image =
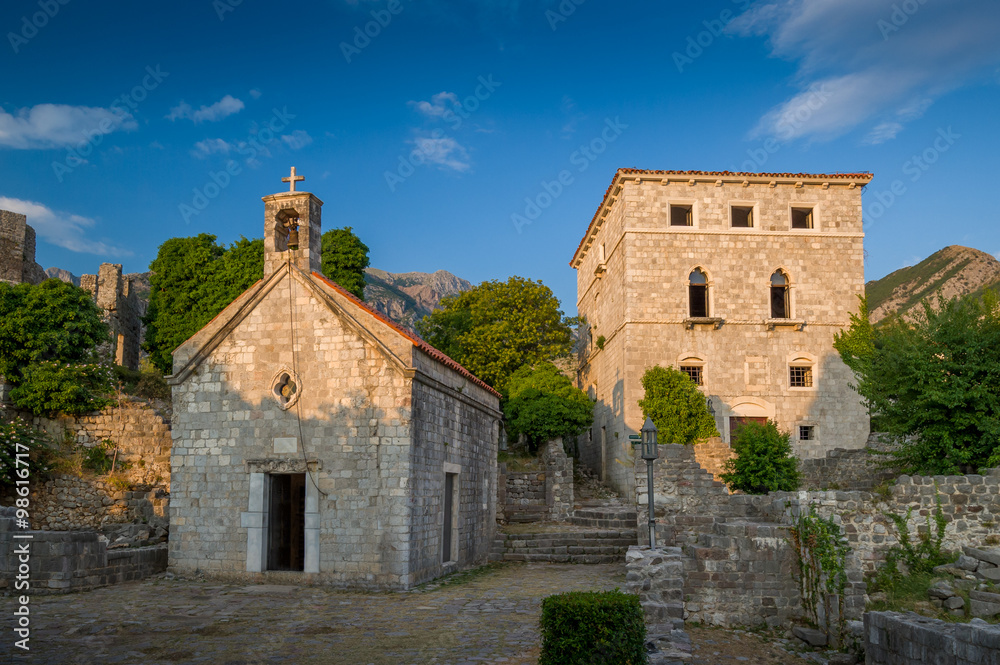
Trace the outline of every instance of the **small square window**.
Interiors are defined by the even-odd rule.
[[[813,221],[813,208],[792,208],[791,215],[792,215],[791,224],[791,228],[796,229],[810,229],[814,228]]]
[[[731,225],[735,228],[753,228],[753,207],[733,206],[731,209]]]
[[[792,366],[790,369],[790,387],[795,388],[809,388],[813,387],[813,375],[811,366]]]
[[[700,386],[703,385],[703,367],[699,365],[685,365],[680,367],[680,371],[688,375],[695,384]]]
[[[810,425],[800,425],[799,428],[799,437],[798,437],[800,441],[811,441],[815,440],[815,435],[814,426]]]
[[[670,205],[670,226],[693,226],[693,206],[689,205]]]

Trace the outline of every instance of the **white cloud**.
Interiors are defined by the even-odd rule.
[[[192,155],[199,158],[205,158],[214,154],[227,154],[237,147],[222,139],[217,138],[215,139],[207,139],[196,143],[192,151]]]
[[[934,100],[952,90],[989,75],[1000,61],[1000,51],[996,47],[996,35],[1000,33],[1000,4],[992,0],[973,0],[913,3],[917,10],[906,14],[897,0],[775,0],[759,2],[727,27],[736,34],[766,36],[773,56],[798,62],[795,84],[801,90],[763,116],[755,132],[790,139],[802,137],[829,139],[872,121],[884,130],[921,116]],[[806,114],[802,101],[818,86],[831,93],[821,106]],[[791,125],[786,120],[797,113],[799,120]]]
[[[128,131],[138,128],[134,118],[125,112],[110,109],[52,104],[40,104],[33,107],[20,109],[13,114],[0,110],[0,145],[17,149],[57,148],[72,146],[87,142],[94,136],[108,134],[120,129]]]
[[[131,252],[94,239],[89,236],[96,223],[93,219],[71,214],[56,212],[40,203],[12,198],[0,197],[0,208],[26,215],[28,224],[34,228],[39,236],[51,244],[76,252],[110,256],[129,256]]]
[[[457,94],[449,92],[442,92],[433,96],[430,102],[426,101],[411,101],[407,104],[414,108],[419,112],[429,118],[441,118],[447,113],[461,107]]]
[[[453,138],[445,136],[440,138],[434,137],[418,137],[413,140],[416,150],[422,154],[426,162],[438,166],[443,169],[448,169],[460,172],[467,172],[471,167],[471,162],[467,150]]]
[[[262,96],[262,92],[258,89],[254,88],[249,91],[249,95],[254,99],[258,99]]]
[[[191,120],[195,123],[219,121],[242,110],[246,107],[242,101],[227,94],[219,101],[209,106],[203,106],[196,110],[190,105],[183,101],[171,109],[166,118],[172,121],[183,119]]]
[[[876,145],[895,138],[899,132],[903,129],[903,125],[898,122],[884,122],[877,125],[868,133],[863,142],[870,145]]]
[[[304,130],[296,130],[288,135],[282,135],[281,140],[293,150],[298,150],[311,144],[313,141],[312,137]]]

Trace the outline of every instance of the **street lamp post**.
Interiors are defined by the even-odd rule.
[[[647,463],[648,522],[650,548],[654,550],[656,546],[655,539],[655,513],[653,479],[653,463],[658,458],[657,435],[658,430],[651,419],[648,416],[641,430],[641,456]]]

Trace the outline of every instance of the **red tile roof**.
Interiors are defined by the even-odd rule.
[[[413,333],[371,308],[353,294],[320,273],[313,272],[312,276],[320,280],[325,284],[332,288],[355,305],[388,326],[407,339],[423,352],[435,360],[461,374],[474,383],[499,398],[503,396],[460,364]]]
[[[772,178],[793,179],[857,180],[864,180],[866,185],[873,178],[873,174],[868,172],[824,174],[792,173],[770,173],[710,171],[649,170],[630,168],[621,168],[615,174],[586,232],[581,240],[570,264],[573,268],[587,238],[591,233],[603,208],[613,189],[618,176],[631,175],[668,176],[702,176]]]

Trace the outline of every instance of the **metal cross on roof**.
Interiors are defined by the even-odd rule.
[[[291,173],[289,177],[282,178],[283,182],[290,182],[290,187],[289,192],[296,192],[296,182],[305,180],[305,176],[296,176],[296,169],[293,165],[291,168]]]

